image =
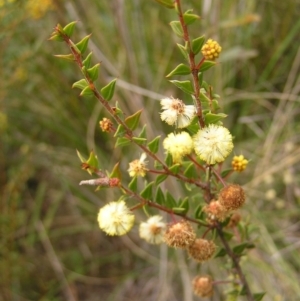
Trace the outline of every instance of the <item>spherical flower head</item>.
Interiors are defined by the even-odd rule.
[[[245,193],[242,187],[236,184],[231,184],[225,187],[220,191],[218,200],[221,205],[228,211],[233,210],[235,210],[239,208],[244,204],[245,200]]]
[[[228,211],[221,205],[219,201],[213,200],[209,203],[209,204],[205,206],[203,210],[208,216],[208,221],[211,222],[215,221],[216,220],[221,222],[225,220],[226,216],[228,215]]]
[[[195,240],[193,244],[191,244],[188,248],[188,252],[190,256],[198,262],[204,262],[210,259],[214,255],[216,248],[216,246],[213,241],[209,241],[204,239],[201,239],[199,238]]]
[[[245,170],[249,161],[245,159],[243,155],[238,155],[240,156],[234,156],[231,165],[232,163],[233,170],[239,172],[241,172]]]
[[[142,222],[140,225],[139,230],[139,234],[141,238],[145,239],[148,243],[153,244],[161,244],[164,240],[164,234],[166,229],[166,225],[165,223],[160,220],[162,220],[162,216],[160,216],[156,215],[151,217],[146,221],[148,222]]]
[[[192,283],[193,285],[193,290],[195,295],[205,298],[206,297],[211,297],[213,294],[213,281],[211,277],[209,276],[198,276],[194,278]]]
[[[181,221],[174,223],[169,224],[166,231],[164,236],[164,240],[169,247],[180,248],[186,248],[193,243],[196,238],[196,235],[191,225],[188,221],[184,220],[181,220]]]
[[[111,120],[107,118],[103,118],[99,123],[100,127],[101,128],[103,132],[110,132],[112,128],[113,124]]]
[[[194,142],[194,148],[196,153],[200,158],[200,159],[204,161],[208,164],[213,164],[223,162],[225,159],[231,152],[233,148],[232,137],[229,131],[225,127],[213,124],[210,125],[201,129],[195,134],[193,138]]]
[[[182,101],[182,100],[171,97],[172,98],[165,98],[161,100],[161,104],[164,111],[160,113],[161,117],[161,119],[170,125],[176,125],[177,128],[184,128],[188,126],[191,122],[195,115],[195,109],[194,105],[185,105]]]
[[[214,60],[219,57],[220,51],[221,53],[222,48],[217,42],[211,39],[209,39],[203,46],[201,50],[202,53],[205,59],[210,60]]]
[[[146,160],[146,155],[147,154],[143,153],[140,158],[129,163],[129,168],[128,170],[130,177],[139,176],[144,177],[146,174],[147,169],[146,166],[148,162],[144,160]]]
[[[179,165],[182,161],[182,157],[191,153],[193,149],[193,141],[189,134],[186,132],[182,132],[178,134],[171,133],[165,138],[163,142],[163,146],[166,151],[172,155],[173,161],[175,163],[179,163]]]
[[[101,208],[98,214],[98,221],[100,229],[101,229],[109,235],[114,236],[116,235],[119,236],[123,235],[130,231],[134,223],[135,217],[126,205],[125,201],[120,201],[116,202],[112,202],[108,204]]]

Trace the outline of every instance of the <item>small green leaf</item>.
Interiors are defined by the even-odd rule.
[[[61,33],[62,31],[63,33],[63,29],[61,25],[59,24],[58,23],[54,29],[54,32],[52,32],[50,38],[47,40],[58,41],[64,41],[64,39]]]
[[[125,120],[125,123],[132,131],[136,129],[139,123],[140,118],[142,111],[143,110],[140,110],[138,111],[132,115],[127,117]]]
[[[169,168],[170,170],[173,174],[177,174],[179,171],[181,165],[179,164],[175,164]]]
[[[91,166],[92,166],[98,169],[98,159],[93,150],[92,152],[91,150],[90,155],[87,161],[85,162],[87,163]]]
[[[90,68],[91,64],[92,53],[91,51],[83,61],[82,64],[83,62],[83,64],[87,69]]]
[[[146,140],[147,136],[146,129],[146,125],[144,125],[142,130],[138,136],[140,138],[145,138]]]
[[[231,172],[234,170],[232,169],[225,169],[227,170],[223,170],[221,174],[221,177],[224,178]]]
[[[153,181],[149,183],[140,194],[141,197],[147,200],[151,200],[153,199],[152,190],[154,183]]]
[[[168,175],[162,174],[160,175],[159,175],[156,177],[155,184],[158,185],[167,179]]]
[[[122,178],[122,174],[120,169],[120,165],[119,162],[114,165],[116,166],[114,166],[112,171],[109,176],[111,178],[117,178],[121,180]]]
[[[192,122],[187,128],[190,133],[190,134],[194,135],[195,134],[199,131],[199,127],[198,120],[199,119],[195,118],[194,119]]]
[[[172,0],[154,0],[157,2],[166,7],[170,9],[174,8],[174,1]]]
[[[201,72],[203,72],[207,70],[216,65],[216,62],[207,60],[205,60],[202,64],[199,70]]]
[[[172,21],[171,20],[170,25],[173,31],[177,36],[182,37],[183,37],[183,31],[181,25],[179,21]]]
[[[153,214],[150,213],[151,208],[149,206],[145,205],[142,207],[142,208],[146,216],[149,217],[153,215]]]
[[[68,54],[64,55],[54,55],[55,57],[64,59],[70,61],[74,61],[74,57],[73,54]]]
[[[187,196],[186,198],[185,198],[180,202],[179,207],[184,209],[184,214],[186,214],[188,212],[189,208],[189,201]]]
[[[203,213],[203,205],[201,204],[199,204],[196,209],[194,214],[195,218],[200,219],[202,219]]]
[[[215,111],[219,110],[220,108],[219,104],[217,99],[212,99],[212,110]]]
[[[223,229],[223,234],[225,239],[228,241],[232,239],[232,237],[233,237],[236,235],[230,232],[224,231]]]
[[[180,51],[186,60],[187,61],[189,62],[189,55],[187,49],[188,48],[182,45],[177,43],[177,45]]]
[[[88,96],[86,97],[94,96],[94,93],[92,89],[88,86],[86,87],[81,91],[80,96]]]
[[[128,139],[124,137],[121,137],[117,138],[117,140],[115,144],[115,148],[117,147],[121,147],[126,146],[131,144],[131,141]]]
[[[128,185],[128,187],[131,191],[136,192],[137,192],[137,176],[135,176]]]
[[[185,24],[188,25],[189,25],[193,23],[199,19],[201,18],[197,15],[196,14],[184,13],[183,17],[184,21]]]
[[[156,192],[155,201],[157,203],[163,205],[165,202],[165,198],[163,193],[160,187],[158,187]]]
[[[88,171],[87,172],[91,175],[96,171],[94,170],[98,170],[98,167],[99,165],[97,156],[95,155],[93,151],[91,151],[88,159],[87,160],[82,156],[78,150],[77,149],[77,154],[81,162],[86,164],[88,166],[92,168],[83,168]]]
[[[205,114],[205,123],[206,125],[211,124],[215,124],[219,122],[221,120],[227,117],[227,115],[223,113],[214,114],[209,112],[210,113]]]
[[[111,100],[114,94],[115,86],[117,79],[112,80],[108,85],[107,85],[101,89],[101,93],[104,99],[108,101]]]
[[[193,94],[194,92],[193,87],[190,81],[184,81],[170,80],[171,84],[172,83],[176,86],[183,91],[188,94]]]
[[[226,255],[227,253],[225,249],[223,248],[222,248],[215,254],[214,258],[221,257],[227,256]]]
[[[139,145],[144,145],[147,141],[148,140],[144,138],[134,137],[131,139]]]
[[[197,172],[195,166],[195,165],[192,161],[187,167],[184,172],[184,174],[187,178],[192,179],[198,178],[197,177]]]
[[[84,79],[82,79],[76,82],[72,85],[72,88],[78,88],[82,90],[87,87],[88,87],[88,84],[86,80]]]
[[[201,72],[198,73],[198,78],[199,86],[201,87],[202,86],[203,78],[203,73]]]
[[[244,243],[243,243],[234,247],[233,250],[234,253],[238,255],[241,255],[245,249],[249,248],[253,248],[255,246],[251,243],[246,243],[248,242]]]
[[[207,92],[208,91],[209,91],[211,86],[205,81],[203,81],[201,87],[202,88]]]
[[[122,110],[119,106],[118,102],[117,100],[114,107],[112,107],[114,115],[116,115],[122,119],[123,119],[123,116],[124,114]]]
[[[177,203],[172,195],[167,191],[166,196],[166,202],[168,207],[170,208],[177,207]]]
[[[168,167],[171,166],[172,166],[173,161],[172,156],[170,153],[167,153],[165,160],[165,162]]]
[[[114,135],[114,137],[121,137],[125,135],[126,134],[126,130],[123,125],[119,124],[117,129]]]
[[[198,54],[202,48],[205,41],[205,36],[202,36],[197,38],[193,40],[192,39],[192,43],[191,47],[192,51],[194,54]]]
[[[97,80],[99,72],[100,63],[99,63],[95,65],[91,68],[87,69],[87,73],[92,81],[95,82],[93,81]]]
[[[76,45],[82,55],[85,51],[86,51],[90,37],[91,37],[91,34],[85,37],[79,42]]]
[[[211,105],[211,101],[210,98],[205,94],[207,93],[203,93],[201,88],[199,97],[201,102],[202,103],[203,103],[209,107],[210,103]]]
[[[76,150],[77,154],[77,155],[82,163],[85,162],[86,162],[86,160],[81,154],[78,150]]]
[[[155,169],[160,170],[164,169],[163,168],[163,165],[159,162],[155,160],[154,165]]]
[[[191,71],[189,67],[183,64],[179,64],[176,68],[169,73],[166,77],[170,77],[174,75],[187,75],[191,73]]]
[[[191,192],[193,187],[193,184],[185,182],[184,185],[187,191]]]
[[[77,22],[78,21],[74,21],[66,25],[63,29],[64,33],[70,38],[72,36],[75,26]]]
[[[257,301],[261,301],[266,293],[264,292],[260,293],[257,293],[253,294],[254,300]]]
[[[185,208],[176,207],[172,207],[172,211],[177,214],[184,215],[186,211]]]
[[[156,154],[159,148],[160,137],[162,136],[157,136],[157,137],[152,140],[152,141],[148,143],[148,147],[151,152],[155,154]]]

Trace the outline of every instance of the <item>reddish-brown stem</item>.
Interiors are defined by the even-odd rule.
[[[165,212],[171,215],[175,215],[179,216],[184,219],[192,222],[202,226],[208,227],[209,225],[206,224],[196,219],[186,216],[184,216],[175,212],[171,209],[169,208],[149,200],[147,200],[142,197],[138,194],[135,193],[129,189],[122,185],[119,187],[128,194],[127,195],[131,196],[138,200],[140,203],[137,205],[131,208],[131,211],[133,211],[147,205],[150,207],[152,207],[164,212]]]
[[[220,239],[225,249],[227,254],[231,259],[236,272],[237,273],[244,288],[246,292],[246,296],[248,301],[254,301],[254,298],[249,286],[249,285],[243,272],[240,266],[239,261],[237,257],[232,250],[229,245],[228,241],[225,239],[223,231],[221,226],[219,224],[216,228],[217,231]]]
[[[202,112],[202,107],[200,99],[200,89],[199,85],[198,76],[199,69],[205,60],[204,57],[196,66],[195,61],[195,56],[192,51],[191,44],[187,27],[184,21],[183,15],[181,7],[181,0],[175,0],[177,10],[179,18],[183,32],[183,37],[188,46],[190,67],[192,73],[194,89],[195,104],[200,128],[205,127],[204,118]],[[217,228],[218,234],[222,242],[227,253],[232,260],[235,267],[237,273],[246,291],[248,301],[254,301],[254,298],[252,294],[249,286],[239,264],[239,262],[224,236],[223,231],[220,225]],[[211,200],[213,196],[211,192],[210,181],[212,173],[211,167],[209,165],[209,173],[207,179],[207,185],[205,189],[204,197],[207,203]],[[224,184],[225,183],[218,173],[213,171],[219,180]]]
[[[218,172],[213,169],[212,170],[217,179],[222,183],[224,187],[227,186],[226,182],[224,180]]]
[[[212,227],[210,227],[203,233],[202,238],[204,239],[208,233],[212,230]]]
[[[119,116],[115,114],[115,112],[108,102],[103,98],[94,85],[92,79],[85,72],[83,74],[95,96],[115,120],[116,122],[124,127],[126,131],[125,135],[131,142],[135,144],[139,147],[147,154],[155,160],[160,163],[168,175],[175,177],[185,182],[194,184],[202,189],[206,189],[206,183],[197,182],[184,176],[180,174],[174,174],[165,163],[145,146],[137,143],[133,139],[133,133],[132,131],[123,120],[119,118]],[[56,31],[61,35],[69,47],[71,51],[78,66],[79,66],[81,70],[83,66],[81,54],[75,48],[73,43],[68,36],[57,27],[56,26]]]
[[[182,12],[180,0],[176,0],[177,10],[179,18],[183,32],[183,38],[186,43],[187,43],[189,52],[189,62],[193,80],[194,92],[194,98],[197,115],[200,128],[206,127],[205,126],[204,117],[202,113],[202,106],[199,95],[200,95],[200,88],[199,84],[198,75],[199,69],[202,64],[204,62],[203,58],[198,65],[196,65],[195,60],[195,55],[192,50],[191,43],[187,26],[184,21],[183,12]]]
[[[187,156],[190,160],[191,161],[195,164],[197,168],[202,169],[200,170],[205,171],[205,168],[194,159],[193,156],[189,155]]]

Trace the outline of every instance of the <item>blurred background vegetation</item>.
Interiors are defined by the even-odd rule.
[[[175,44],[181,41],[172,34],[168,23],[176,18],[175,12],[162,7],[154,1],[126,0],[95,1],[76,0],[0,0],[0,7],[1,76],[0,87],[0,229],[0,301],[49,300],[122,301],[126,300],[185,301],[196,300],[191,291],[190,280],[199,272],[213,274],[216,280],[223,280],[230,265],[224,257],[198,267],[183,253],[145,244],[137,236],[137,226],[125,237],[107,237],[97,226],[96,217],[98,208],[108,201],[118,200],[118,192],[110,190],[95,192],[92,187],[79,187],[78,182],[89,177],[80,167],[76,149],[86,155],[94,148],[104,169],[111,170],[114,164],[119,160],[124,171],[124,182],[129,161],[140,156],[139,149],[113,149],[114,141],[98,129],[98,121],[106,115],[100,105],[91,99],[81,99],[71,85],[80,78],[80,73],[74,64],[53,57],[54,54],[67,53],[65,44],[46,41],[57,22],[64,25],[74,20],[79,20],[74,38],[78,41],[84,36],[92,32],[90,47],[95,63],[102,61],[99,88],[115,77],[119,78],[115,98],[128,115],[144,107],[142,125],[147,123],[148,138],[152,139],[159,134],[163,136],[172,130],[161,123],[158,113],[160,109],[159,100],[162,96],[186,97],[164,78],[183,59]],[[192,38],[204,34],[218,40],[223,49],[218,66],[206,74],[206,79],[221,97],[222,110],[229,115],[225,122],[235,137],[235,154],[242,154],[251,160],[248,171],[231,180],[244,185],[249,199],[242,212],[243,223],[251,223],[256,247],[242,259],[242,266],[254,292],[267,291],[264,300],[287,301],[299,300],[300,292],[300,209],[300,147],[299,71],[300,61],[300,0],[277,1],[207,0],[182,0],[184,9],[193,8],[195,13],[201,15],[202,20],[191,27]],[[225,300],[221,293],[229,288],[224,284],[210,300]],[[184,195],[180,189],[167,183],[173,189]],[[139,219],[146,219],[141,212]]]

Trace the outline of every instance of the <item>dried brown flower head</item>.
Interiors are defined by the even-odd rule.
[[[221,205],[227,210],[229,211],[231,210],[235,210],[239,208],[244,204],[245,200],[245,193],[242,187],[236,184],[230,184],[222,189],[220,192],[218,200]]]
[[[218,221],[223,222],[227,215],[228,215],[228,211],[221,205],[219,201],[213,200],[209,203],[209,204],[205,206],[203,210],[208,216],[208,222],[217,220]]]
[[[193,285],[194,294],[200,297],[209,297],[213,295],[213,282],[211,277],[209,276],[198,276],[194,278],[192,283]]]
[[[210,259],[214,255],[216,248],[216,246],[214,242],[213,241],[209,241],[204,239],[199,238],[195,240],[193,244],[188,247],[188,252],[190,256],[194,259],[199,262],[204,262]]]
[[[191,225],[188,221],[184,220],[181,220],[181,221],[174,223],[169,224],[164,236],[164,240],[169,247],[182,248],[186,248],[194,242],[196,238],[196,235]]]

